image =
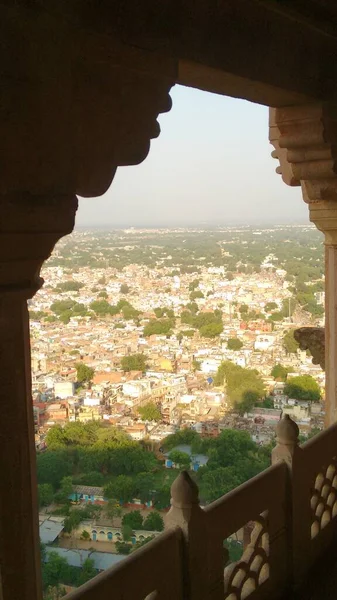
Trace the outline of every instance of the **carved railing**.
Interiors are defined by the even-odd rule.
[[[183,564],[182,557],[182,535],[180,529],[174,529],[162,533],[161,535],[126,558],[116,566],[108,569],[76,590],[66,596],[66,600],[183,600],[182,589],[183,574],[182,569]]]
[[[172,485],[171,509],[166,517],[166,531],[117,566],[106,571],[68,596],[68,600],[180,600],[259,600],[286,597],[291,590],[301,587],[308,577],[313,566],[337,540],[337,423],[302,446],[298,446],[298,426],[286,415],[277,425],[277,444],[272,453],[272,466],[260,474],[203,509],[199,505],[198,488],[187,472],[182,472]],[[241,558],[235,562],[229,562],[229,554],[224,542],[243,528],[250,531],[249,539],[244,535],[243,552]]]

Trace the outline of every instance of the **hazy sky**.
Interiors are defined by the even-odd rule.
[[[123,226],[158,226],[209,224],[244,224],[295,223],[308,222],[308,210],[301,197],[300,188],[289,188],[274,171],[278,163],[269,156],[273,148],[268,141],[268,108],[251,103],[179,86],[175,86],[171,92],[173,106],[170,112],[160,116],[161,132],[160,137],[152,142],[149,155],[141,165],[119,168],[110,189],[101,198],[81,199],[77,219],[78,226],[100,225]]]

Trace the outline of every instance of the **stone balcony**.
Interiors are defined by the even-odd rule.
[[[289,417],[285,416],[279,423],[277,429],[277,444],[272,453],[272,464],[268,469],[203,509],[199,504],[197,487],[186,472],[182,472],[172,485],[171,508],[166,518],[166,529],[161,535],[116,566],[106,571],[67,596],[67,600],[228,600],[290,598],[331,598],[320,580],[320,573],[326,587],[330,582],[329,562],[337,549],[337,423],[303,445],[298,446],[298,427]],[[228,552],[224,547],[224,540],[249,523],[251,527],[250,540],[246,542],[241,560],[228,564]],[[313,591],[319,579],[319,593]],[[328,573],[322,570],[324,563]]]

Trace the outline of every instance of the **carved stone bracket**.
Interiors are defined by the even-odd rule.
[[[103,194],[110,186],[118,166],[139,164],[148,155],[150,140],[158,136],[160,129],[156,120],[159,113],[166,112],[171,106],[169,91],[177,79],[177,60],[157,53],[130,46],[112,36],[100,34],[62,22],[48,11],[40,11],[38,20],[33,10],[25,12],[24,27],[13,6],[13,11],[0,15],[4,20],[2,31],[2,78],[0,157],[0,193],[17,193],[28,190],[32,195],[73,194],[91,197]]]
[[[40,277],[40,270],[43,263],[50,255],[57,241],[63,236],[70,233],[73,229],[78,202],[76,196],[32,196],[28,194],[11,194],[7,195],[0,195],[1,220],[0,227],[0,294],[19,293],[26,298],[32,297],[41,286],[43,281]]]
[[[299,344],[302,350],[309,350],[311,353],[313,358],[312,360],[313,364],[319,364],[324,371],[325,369],[325,328],[318,328],[304,327],[298,329],[294,331],[294,336],[296,340]]]
[[[305,203],[337,200],[337,106],[333,104],[312,104],[308,105],[275,109],[270,109],[270,132],[269,139],[275,150],[271,155],[279,160],[280,166],[277,171],[288,185],[301,185]]]

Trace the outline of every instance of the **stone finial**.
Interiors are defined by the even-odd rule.
[[[208,536],[205,513],[199,504],[198,492],[198,488],[196,484],[190,476],[187,471],[182,471],[172,484],[171,489],[171,507],[165,518],[165,530],[180,528],[182,533],[183,553],[183,559],[184,563],[183,570],[184,575],[183,580],[183,597],[195,600],[204,600],[209,594],[209,577],[210,579],[207,547],[206,543]],[[221,558],[221,563],[218,570],[223,573],[222,552],[222,543],[218,553]]]
[[[277,438],[278,443],[289,445],[298,443],[299,428],[295,421],[293,421],[289,415],[285,414],[280,420],[276,428],[276,432]]]
[[[276,428],[276,432],[277,444],[272,451],[272,464],[275,464],[281,461],[286,462],[291,468],[294,455],[298,448],[298,441],[299,429],[296,423],[292,420],[288,414],[285,414],[280,420]]]
[[[295,340],[299,343],[300,349],[304,350],[308,349],[311,353],[313,358],[312,360],[313,364],[319,364],[324,371],[325,369],[325,328],[319,328],[303,327],[294,331]]]
[[[195,504],[199,505],[199,492],[197,484],[193,480],[190,476],[187,471],[182,471],[179,475],[174,481],[171,487],[171,502],[172,506],[183,508],[188,508]]]

